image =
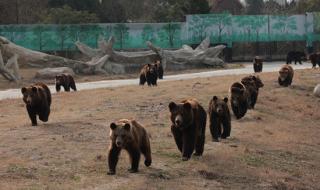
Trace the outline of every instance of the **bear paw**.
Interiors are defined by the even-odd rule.
[[[187,157],[182,157],[182,161],[188,161],[190,159]]]
[[[149,167],[151,165],[152,161],[150,160],[145,160],[144,165],[145,163],[145,166]]]
[[[202,156],[202,153],[198,153],[196,152],[192,155],[197,156]]]
[[[137,173],[138,171],[138,169],[133,169],[131,168],[127,170],[131,173]]]
[[[214,138],[213,137],[212,142],[219,142],[219,139],[218,138]]]
[[[109,171],[108,170],[107,175],[115,175],[116,172],[114,171]]]

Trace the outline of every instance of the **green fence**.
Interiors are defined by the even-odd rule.
[[[95,48],[100,35],[107,39],[111,36],[114,36],[116,40],[115,47],[117,49],[146,48],[146,41],[150,41],[163,48],[177,48],[184,44],[197,44],[209,36],[212,43],[224,43],[231,47],[233,42],[258,42],[281,41],[306,41],[308,46],[312,46],[312,41],[320,41],[320,13],[307,13],[303,15],[274,16],[272,15],[257,15],[253,16],[245,15],[236,16],[227,14],[186,15],[186,22],[180,23],[133,23],[111,24],[94,24],[72,25],[0,25],[0,35],[4,36],[15,43],[27,48],[43,51],[52,51],[75,50],[74,42],[78,40]]]

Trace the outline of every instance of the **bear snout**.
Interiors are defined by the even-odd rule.
[[[121,145],[123,144],[119,141],[116,141],[116,145],[119,147],[123,146]]]
[[[177,126],[181,126],[182,122],[183,124],[182,116],[180,115],[175,118],[175,123]]]

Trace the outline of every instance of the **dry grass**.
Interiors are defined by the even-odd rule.
[[[42,123],[37,127],[31,127],[22,99],[0,101],[0,189],[126,189],[279,189],[320,189],[320,140],[319,136],[320,130],[320,99],[312,96],[312,89],[319,80],[320,76],[319,70],[311,70],[296,71],[293,87],[285,88],[279,87],[276,82],[277,73],[260,74],[266,86],[261,91],[255,110],[251,110],[244,118],[238,121],[232,118],[232,130],[230,138],[219,143],[212,142],[208,127],[203,158],[193,158],[187,162],[182,162],[169,128],[170,123],[169,118],[168,103],[190,97],[196,97],[206,108],[212,95],[226,96],[230,85],[235,81],[239,81],[242,76],[233,76],[198,79],[161,83],[157,88],[130,86],[118,88],[83,91],[72,93],[61,93],[53,95],[52,113],[48,123]],[[110,122],[118,119],[132,117],[144,124],[151,135],[151,140],[153,163],[150,168],[146,168],[141,161],[139,174],[129,174],[127,170],[129,164],[126,152],[121,155],[116,176],[110,176],[106,175],[107,170],[106,159],[109,141],[108,135]]]

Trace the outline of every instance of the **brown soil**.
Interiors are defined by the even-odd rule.
[[[100,189],[179,189],[183,190],[200,189],[320,189],[320,137],[320,99],[312,96],[312,90],[320,78],[319,70],[308,70],[296,71],[293,85],[287,88],[279,87],[276,82],[277,73],[260,74],[266,86],[261,90],[255,110],[250,110],[242,120],[232,119],[232,127],[231,138],[218,143],[212,142],[208,127],[204,155],[199,158],[193,157],[187,162],[182,162],[170,131],[169,111],[167,107],[170,101],[177,101],[190,97],[196,97],[205,108],[213,95],[224,96],[228,95],[228,88],[234,82],[240,80],[242,76],[232,76],[187,80],[161,83],[158,87],[147,87],[131,86],[116,88],[53,94],[52,114],[48,123],[39,122],[40,126],[32,127],[21,99],[6,100],[0,101],[0,189]],[[142,160],[140,164],[140,172],[136,174],[128,174],[129,161],[126,152],[122,153],[117,168],[117,176],[107,176],[106,157],[110,140],[108,136],[110,122],[122,118],[134,118],[145,125],[151,136],[153,162],[150,168],[145,167]]]
[[[11,82],[10,82],[6,80],[0,75],[0,90],[8,89],[13,88],[19,88],[23,86],[29,85],[33,83],[41,81],[41,82],[45,82],[47,84],[54,84],[56,80],[52,79],[48,80],[34,78],[34,77],[36,73],[39,68],[22,68],[21,67],[20,72],[22,79],[18,84]],[[135,73],[119,75],[102,75],[104,74],[98,75],[76,75],[75,78],[76,82],[88,82],[104,80],[123,79],[138,78],[138,72]],[[189,73],[205,71],[218,70],[215,68],[202,68],[200,69],[194,69],[175,71],[166,71],[166,75],[180,74],[185,73]],[[239,63],[233,63],[235,64],[231,64],[227,65],[225,69],[241,68],[243,65]]]

